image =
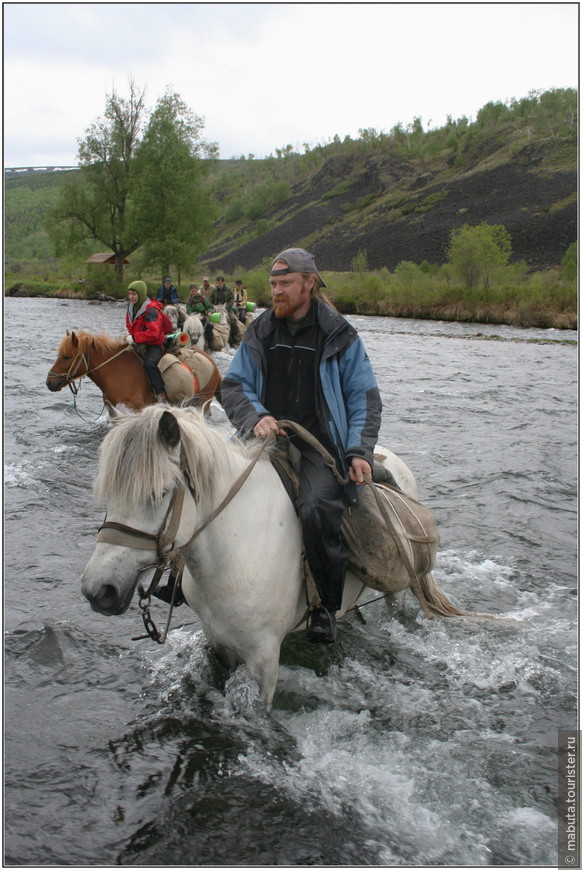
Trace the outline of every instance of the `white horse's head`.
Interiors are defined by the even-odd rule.
[[[224,440],[205,425],[201,412],[195,409],[167,409],[158,405],[146,408],[142,413],[120,418],[101,444],[98,475],[95,484],[96,495],[105,500],[107,507],[106,523],[99,533],[95,550],[82,576],[82,591],[96,611],[108,615],[122,614],[128,608],[142,573],[160,562],[170,552],[185,545],[195,529],[200,510],[212,502],[216,471],[221,467],[215,443],[218,438],[224,455]],[[183,502],[179,516],[174,516],[175,494],[183,490]],[[162,539],[174,523],[176,527],[161,546],[156,538]]]
[[[197,347],[204,348],[204,329],[201,318],[199,314],[192,314],[187,316],[183,323],[182,330],[188,334],[192,347]]]
[[[219,322],[221,326],[230,327],[230,321],[226,307],[226,303],[223,303],[215,305],[215,312],[220,314],[220,318]]]

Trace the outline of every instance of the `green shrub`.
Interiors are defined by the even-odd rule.
[[[116,298],[124,298],[126,295],[126,289],[129,282],[125,280],[119,281],[118,274],[114,272],[113,267],[101,265],[90,265],[87,270],[88,277],[84,286],[88,296],[94,296],[98,294],[110,295]]]
[[[280,204],[290,198],[292,191],[291,185],[286,181],[281,181],[274,184],[271,191],[271,196],[273,204]]]
[[[268,220],[263,218],[257,222],[255,229],[255,237],[259,237],[267,232],[271,229],[271,224]]]
[[[352,260],[350,264],[352,272],[360,274],[368,271],[368,260],[367,253],[366,249],[360,249],[357,253]]]
[[[246,271],[241,279],[246,287],[249,301],[255,302],[258,307],[265,307],[270,304],[271,296],[267,273],[264,268],[260,267],[252,270]]]
[[[252,198],[247,207],[246,212],[247,219],[255,220],[264,216],[268,209],[268,202],[266,198],[263,194],[259,193]]]
[[[227,208],[224,215],[224,219],[225,223],[231,223],[243,217],[244,213],[244,207],[242,201],[239,199],[235,199]]]

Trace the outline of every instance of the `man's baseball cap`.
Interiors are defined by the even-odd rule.
[[[326,287],[325,283],[318,272],[313,255],[304,249],[300,248],[291,248],[282,251],[274,258],[270,273],[270,275],[279,275],[296,272],[316,274],[321,286]],[[274,270],[273,267],[277,261],[283,261],[287,263],[287,268]]]

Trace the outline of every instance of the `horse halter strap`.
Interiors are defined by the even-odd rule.
[[[167,511],[158,534],[150,533],[119,523],[105,520],[97,534],[97,541],[130,548],[155,551],[160,562],[165,562],[169,556],[173,556],[191,544],[213,521],[224,509],[235,496],[243,485],[265,449],[275,438],[268,437],[256,455],[232,486],[225,497],[200,526],[195,529],[187,542],[178,548],[172,547],[180,522],[185,492],[185,487],[181,484],[175,488]],[[180,467],[190,490],[194,496],[192,486],[185,463],[182,458]]]
[[[89,368],[89,363],[87,355],[84,351],[78,351],[65,375],[65,382],[71,389],[74,393],[76,391],[73,386],[74,381],[85,376],[88,372]],[[77,375],[77,371],[82,361],[85,364],[86,372],[80,375]],[[60,376],[60,373],[55,372],[51,369],[48,374],[48,376]]]
[[[184,486],[178,485],[172,495],[168,509],[158,533],[149,533],[124,524],[105,520],[97,533],[97,542],[106,543],[136,549],[155,551],[160,561],[164,562],[171,553],[180,522],[185,491]]]

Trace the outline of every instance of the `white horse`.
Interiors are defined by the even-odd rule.
[[[106,615],[122,614],[128,609],[141,573],[152,568],[152,550],[157,552],[158,566],[179,549],[186,564],[181,585],[187,602],[199,617],[208,642],[223,662],[232,668],[243,661],[257,684],[267,711],[271,710],[277,679],[281,643],[287,634],[300,628],[306,615],[306,595],[301,556],[302,548],[300,526],[295,509],[266,453],[256,458],[263,442],[253,441],[250,446],[225,438],[207,425],[201,413],[193,409],[165,409],[159,404],[132,416],[121,416],[102,443],[95,493],[107,502],[107,521],[99,532],[95,550],[82,575],[82,590],[94,610]],[[416,485],[410,469],[390,451],[384,450],[387,465],[402,491],[415,495]],[[340,616],[355,605],[363,590],[370,595],[376,594],[348,571]],[[236,485],[251,466],[252,470],[239,490]],[[226,505],[221,504],[236,487],[234,496]]]
[[[185,305],[181,303],[177,304],[169,304],[164,307],[164,312],[169,318],[175,331],[180,328],[187,315]]]
[[[203,350],[205,349],[204,328],[200,315],[196,313],[186,316],[181,327],[183,332],[184,332],[189,336],[192,347]]]
[[[172,324],[174,331],[180,330],[184,332],[189,336],[192,347],[204,350],[204,329],[200,315],[195,313],[188,315],[185,305],[181,303],[178,305],[166,305],[163,312],[168,316]]]

